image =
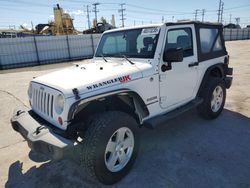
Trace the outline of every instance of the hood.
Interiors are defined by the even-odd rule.
[[[101,61],[93,63],[88,63],[83,65],[71,67],[54,72],[36,78],[32,81],[46,85],[61,91],[67,97],[73,96],[72,89],[77,88],[80,95],[87,92],[91,92],[96,90],[101,89],[115,85],[125,83],[143,77],[141,65],[139,69],[136,64],[132,65],[127,62],[107,62]]]

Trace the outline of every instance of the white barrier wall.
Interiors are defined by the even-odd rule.
[[[86,35],[58,36],[42,36],[36,37],[14,38],[4,38],[0,39],[0,69],[4,69],[20,67],[29,66],[59,62],[67,61],[69,60],[89,58],[93,56],[96,47],[102,34],[88,34]]]
[[[13,39],[9,38],[3,38],[5,39],[0,39],[0,66],[3,67],[7,67],[10,65],[14,64],[18,64],[21,62],[36,62],[37,60],[36,50],[35,49],[34,38],[17,38]]]
[[[85,35],[57,36],[39,36],[35,37],[15,38],[0,38],[0,70],[4,69],[45,64],[72,60],[79,59],[89,58],[93,56],[96,47],[102,34],[87,34]],[[241,40],[250,39],[250,28],[246,29],[224,29],[223,33],[226,41],[237,40]]]
[[[226,41],[237,40],[243,40],[250,39],[250,28],[246,28],[242,29],[224,29],[223,34],[224,34],[224,38]]]

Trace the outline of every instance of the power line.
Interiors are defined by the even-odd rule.
[[[120,9],[117,11],[121,13],[120,17],[121,15],[121,19],[120,19],[122,22],[122,27],[124,27],[124,20],[127,18],[124,18],[125,14],[124,16],[124,11],[127,10],[123,7],[125,4],[126,3],[122,3],[121,5],[120,3],[121,9]]]
[[[47,7],[52,7],[50,5],[46,4],[39,3],[35,2],[29,2],[21,0],[16,1],[6,0],[0,0],[0,2],[12,3],[19,4],[23,4],[21,5],[25,4],[31,6]]]
[[[163,10],[159,9],[149,8],[141,6],[140,6],[133,4],[127,4],[125,5],[130,6],[136,8],[148,10],[156,12],[160,13],[158,12],[165,12],[163,13],[168,12],[176,13],[183,14],[189,13],[188,14],[190,13],[187,12],[182,12],[167,10]]]
[[[160,18],[159,20],[157,19],[141,18],[135,17],[130,17],[128,16],[126,17],[132,20],[139,21],[145,20],[146,21],[150,21],[159,22],[160,24]]]
[[[250,4],[245,4],[247,5],[236,6],[238,7],[233,7],[225,9],[226,10],[230,10],[234,9],[245,8],[250,6]]]
[[[171,16],[172,15],[193,15],[194,13],[193,12],[187,13],[166,13],[152,12],[147,11],[135,10],[130,9],[125,11],[137,14],[145,14],[158,15],[162,16],[163,15]]]
[[[61,0],[59,1],[64,1],[72,3],[72,2],[75,3],[80,3],[80,4],[84,3],[89,4],[94,3],[90,1],[76,0]]]
[[[189,12],[171,11],[159,9],[147,7],[131,4],[126,4],[126,12],[132,13],[141,20],[147,20],[146,16],[151,17],[152,14],[155,17],[159,16],[158,23],[162,22],[164,16],[171,21],[171,17],[176,15],[176,19],[181,16],[191,18],[192,15],[194,15],[194,12]],[[36,7],[50,7],[53,5],[38,3],[40,2],[28,2],[28,0],[21,0],[17,1],[13,0],[0,0],[0,7],[4,10],[6,9],[12,11],[23,12],[42,15],[46,13],[30,9],[29,6]],[[207,17],[216,13],[214,12],[219,12],[218,16],[219,22],[223,22],[223,20],[229,19],[229,13],[236,11],[240,11],[237,9],[247,9],[250,5],[249,3],[247,4],[234,7],[224,8],[223,0],[220,0],[219,10],[206,10],[203,15],[203,11],[201,12],[197,11],[196,16],[195,14],[195,19],[198,20],[200,15],[202,15],[202,20],[204,21],[205,13]],[[93,12],[95,12],[95,17],[97,21],[97,13],[100,11],[114,11],[118,9],[106,7],[112,4],[121,6],[121,9],[125,9],[119,3],[115,2],[108,2],[103,4],[102,2],[99,10],[97,10],[97,5],[100,5],[100,3],[94,3],[93,6]],[[68,3],[67,7],[71,7],[78,8],[80,4],[84,3],[88,4],[92,4],[93,2],[89,1],[75,0],[59,0]],[[125,10],[119,14],[123,13],[123,17],[121,14],[122,25],[126,25],[124,23],[125,18],[130,19],[128,22],[132,20],[127,16],[125,17],[124,12]],[[5,8],[8,2],[12,4],[16,3],[17,6],[9,6]],[[88,18],[88,25],[91,25],[91,20],[90,22]],[[21,3],[23,7],[18,6]],[[141,17],[141,15],[142,14],[145,16]],[[153,18],[147,18],[150,20]],[[75,3],[73,5],[70,3]],[[91,11],[89,7],[89,12]],[[228,16],[225,15],[228,14]]]

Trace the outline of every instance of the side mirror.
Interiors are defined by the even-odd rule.
[[[183,49],[181,48],[172,48],[167,50],[166,50],[163,55],[163,61],[166,62],[170,63],[175,62],[182,62],[183,60]]]

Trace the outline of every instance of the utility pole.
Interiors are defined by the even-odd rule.
[[[220,21],[220,17],[221,13],[220,15],[221,11],[221,0],[220,0],[218,14],[218,22],[217,20],[218,24]]]
[[[199,9],[196,9],[195,12],[195,21],[197,21],[198,13]]]
[[[223,16],[224,6],[224,2],[222,2],[221,5],[221,15],[220,19],[221,19],[220,21],[222,24],[223,20]]]
[[[164,16],[162,16],[162,23],[164,23]]]
[[[202,10],[202,22],[204,22],[205,11],[207,10],[203,9]]]
[[[120,4],[121,8],[117,11],[122,14],[120,15],[121,17],[121,19],[120,19],[122,22],[122,27],[124,27],[124,20],[127,19],[123,17],[125,16],[124,13],[125,9],[126,10],[123,6],[126,4],[124,3]]]
[[[95,17],[96,23],[97,25],[97,12],[99,12],[99,10],[97,10],[97,5],[100,5],[100,3],[93,3],[95,4],[91,4],[94,6],[93,11],[95,13]]]
[[[228,23],[232,23],[232,19],[231,21],[232,17],[232,14],[230,14],[230,22]]]
[[[87,5],[87,15],[88,25],[88,29],[90,29],[90,23],[89,10],[89,5]]]

